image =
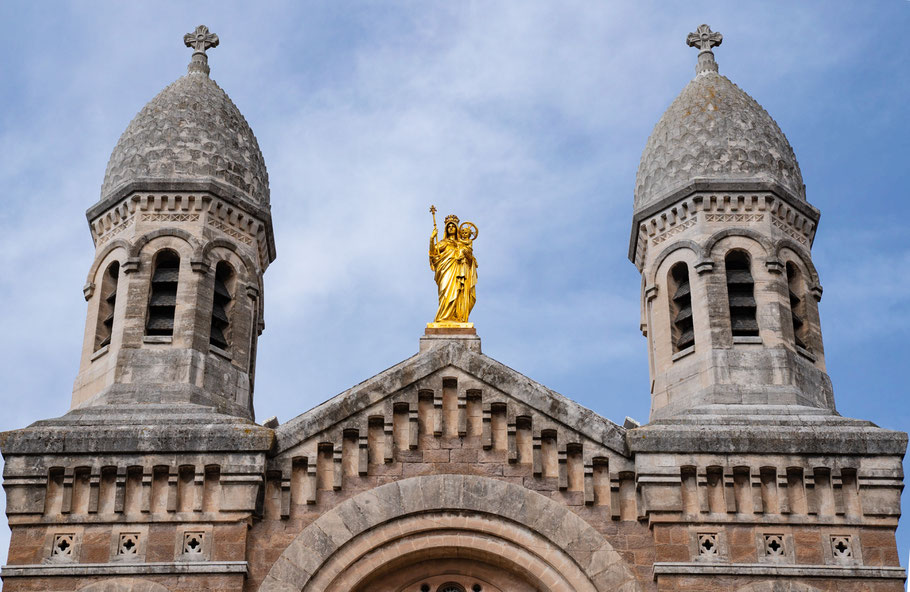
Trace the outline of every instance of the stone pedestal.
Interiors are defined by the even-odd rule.
[[[422,353],[434,348],[453,342],[474,352],[481,353],[481,341],[475,329],[472,325],[471,327],[427,327],[424,336],[420,337],[419,352]]]

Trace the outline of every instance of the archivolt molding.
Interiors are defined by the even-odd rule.
[[[704,250],[709,256],[713,254],[715,248],[718,242],[727,237],[739,236],[749,238],[753,240],[760,245],[763,250],[766,257],[774,253],[774,245],[766,235],[755,230],[747,228],[736,227],[721,230],[711,235],[704,245]]]
[[[657,255],[653,263],[650,267],[647,284],[649,286],[656,286],[656,275],[657,271],[666,259],[674,252],[681,249],[687,249],[692,252],[695,257],[695,261],[703,261],[706,257],[706,251],[697,242],[690,240],[683,240],[674,243],[666,248]]]
[[[165,236],[171,236],[183,239],[192,248],[192,260],[201,260],[203,246],[198,239],[189,232],[182,229],[169,227],[154,230],[142,235],[132,243],[129,252],[130,258],[138,258],[143,248],[151,241],[157,238]]]
[[[632,571],[599,532],[566,507],[538,493],[517,485],[486,477],[457,475],[431,475],[400,480],[358,494],[320,516],[297,536],[274,564],[260,587],[261,592],[300,590],[307,592],[330,592],[352,589],[372,573],[367,567],[378,562],[362,560],[371,553],[381,555],[383,565],[415,551],[415,545],[394,546],[402,537],[423,533],[420,542],[427,541],[428,549],[469,551],[471,544],[479,546],[475,551],[497,557],[508,563],[524,558],[531,565],[546,566],[540,576],[549,570],[551,579],[543,580],[557,592],[562,590],[638,592],[641,588]],[[456,531],[461,535],[432,538],[438,534]]]
[[[256,266],[249,257],[242,253],[237,247],[236,243],[226,239],[219,238],[210,241],[203,247],[201,255],[205,264],[210,266],[217,262],[212,258],[212,251],[216,248],[221,247],[230,251],[242,262],[245,269],[241,275],[247,283],[257,283],[255,279],[257,277]]]
[[[86,283],[83,289],[87,301],[91,296],[91,291],[94,287],[94,282],[100,266],[113,251],[117,249],[123,249],[127,256],[131,248],[130,243],[124,239],[116,239],[97,253],[87,276]]]
[[[774,250],[775,256],[780,260],[786,259],[783,255],[783,250],[788,249],[796,255],[806,271],[807,271],[812,284],[818,285],[820,281],[817,271],[805,246],[790,239],[781,239],[775,242]]]
[[[524,528],[501,518],[485,515],[473,516],[449,512],[439,512],[412,516],[378,527],[362,537],[342,554],[333,556],[306,585],[306,591],[334,592],[369,591],[372,585],[403,567],[423,561],[428,562],[450,559],[472,562],[483,562],[526,579],[537,588],[555,592],[598,592],[577,565],[566,559],[564,551]],[[562,565],[562,570],[558,573],[550,567],[554,564]]]

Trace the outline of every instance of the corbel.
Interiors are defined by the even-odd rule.
[[[542,435],[539,429],[534,428],[532,431],[532,473],[534,477],[542,477]]]
[[[193,492],[194,497],[193,504],[193,512],[200,512],[203,510],[204,492],[204,486],[205,472],[202,470],[195,470],[193,482]],[[146,513],[148,506],[148,500],[146,494],[141,497],[142,511]],[[145,480],[145,474],[142,475],[143,483]]]
[[[126,274],[132,273],[139,270],[140,265],[140,261],[139,257],[128,257],[121,266],[121,270]]]
[[[567,451],[564,445],[557,450],[558,475],[558,488],[561,490],[568,490],[568,478],[567,471],[568,473],[567,458]]]
[[[179,477],[178,468],[174,466],[170,466],[167,478],[166,510],[169,512],[176,512],[177,508],[177,496]],[[122,511],[123,501],[123,488],[118,485],[116,492],[120,495],[119,508],[117,511]],[[120,481],[119,468],[118,473],[117,480]]]
[[[508,445],[508,463],[518,463],[517,438],[517,426],[514,416],[508,419],[507,427]]]
[[[84,300],[89,301],[93,295],[96,287],[93,282],[87,282],[83,287]]]
[[[621,520],[621,499],[620,490],[621,482],[619,474],[610,472],[610,511],[611,519],[616,520]]]
[[[695,271],[699,275],[703,275],[709,273],[713,271],[714,264],[713,260],[709,259],[703,259],[696,262],[694,266]]]
[[[290,517],[291,493],[291,473],[289,472],[287,466],[281,470],[280,487],[280,512],[281,518],[285,519]]]
[[[433,407],[434,411],[433,416],[433,435],[440,438],[443,434],[443,398],[440,390],[434,390],[433,397]]]
[[[458,414],[457,425],[457,435],[464,438],[467,434],[467,396],[465,391],[461,391],[457,398],[457,410]]]
[[[336,444],[333,449],[333,489],[337,491],[342,489],[343,475],[343,448],[341,444]]]
[[[645,295],[646,301],[650,303],[652,301],[657,297],[658,292],[658,288],[656,285],[652,285],[645,288]]]
[[[724,468],[722,475],[722,489],[724,496],[724,500],[726,512],[731,514],[735,514],[737,510],[736,504],[735,485],[734,474],[730,468]]]
[[[754,472],[750,472],[749,482],[753,513],[757,515],[763,514],[762,487],[760,470]]]
[[[74,471],[72,467],[66,467],[64,471],[63,482],[63,494],[61,508],[61,514],[70,514],[72,511],[72,503],[74,483]]]
[[[317,482],[318,478],[317,473],[317,468],[316,453],[307,457],[306,470],[306,480],[305,497],[307,505],[312,505],[316,504],[317,498]]]
[[[595,503],[594,487],[594,475],[593,477],[594,469],[593,462],[590,462],[585,458],[583,470],[583,479],[584,501],[584,505],[592,505]]]
[[[409,421],[408,424],[408,448],[412,450],[417,450],[419,443],[419,412],[416,405],[409,405],[408,416]]]
[[[774,258],[770,258],[765,260],[765,264],[768,271],[773,274],[778,275],[782,274],[784,268],[782,262],[778,259]]]
[[[491,407],[489,403],[483,403],[482,412],[482,429],[481,440],[483,449],[488,450],[492,449],[493,445],[492,438],[492,426],[491,422],[492,416]]]
[[[208,272],[211,268],[211,265],[204,259],[194,259],[190,261],[191,268],[193,272],[204,274]]]
[[[384,436],[383,447],[383,463],[386,464],[394,462],[394,414],[393,412],[391,421],[385,418],[383,420],[383,432]]]
[[[364,476],[368,475],[369,452],[368,429],[360,429],[358,437],[358,473],[360,476]]]
[[[89,492],[88,514],[97,514],[99,503],[99,492],[101,476],[100,472],[95,474],[94,469],[90,475],[89,482],[90,489]]]

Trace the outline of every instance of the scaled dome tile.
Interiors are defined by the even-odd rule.
[[[712,71],[699,74],[686,86],[657,123],[643,151],[636,182],[634,206],[637,212],[697,179],[736,180],[759,180],[776,182],[799,198],[805,199],[802,178],[797,160],[791,146],[774,120],[755,100],[724,76]]]
[[[269,205],[268,174],[258,143],[246,120],[225,92],[205,74],[192,71],[165,88],[140,111],[122,134],[110,158],[101,191],[102,200],[132,179],[158,179],[170,181],[194,181],[213,178],[234,187],[253,204],[264,206]]]

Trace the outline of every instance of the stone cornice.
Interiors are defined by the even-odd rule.
[[[900,566],[819,565],[799,564],[786,565],[749,563],[732,563],[728,564],[701,562],[654,562],[654,579],[661,575],[705,576],[710,577],[721,575],[742,576],[784,577],[788,578],[807,577],[879,579],[906,579],[906,571]]]
[[[18,577],[36,577],[59,576],[79,577],[125,575],[167,575],[176,574],[183,575],[206,574],[238,574],[247,575],[249,564],[245,561],[194,561],[189,562],[117,563],[87,563],[83,564],[73,563],[10,565],[3,566],[0,575],[3,579]]]
[[[270,209],[251,202],[244,194],[232,187],[215,179],[196,181],[167,181],[159,179],[135,179],[119,187],[86,211],[86,217],[95,238],[95,232],[92,224],[99,217],[110,210],[120,206],[121,211],[119,217],[124,222],[135,208],[130,207],[131,199],[125,204],[120,203],[137,193],[176,192],[208,193],[224,201],[232,208],[236,208],[261,222],[264,236],[264,260],[271,262],[277,257]]]
[[[627,432],[628,447],[634,453],[659,453],[705,451],[720,454],[802,454],[811,449],[816,454],[859,455],[903,455],[907,449],[907,433],[880,428],[869,422],[846,420],[838,425],[839,416],[832,416],[830,421],[806,423],[798,416],[793,416],[792,422],[779,425],[765,425],[757,418],[737,424],[726,423],[721,419],[714,420],[706,416],[690,424],[663,424],[657,422]]]
[[[153,453],[161,451],[204,452],[232,451],[265,452],[271,449],[274,442],[273,431],[249,421],[215,413],[182,415],[176,408],[171,417],[144,415],[141,406],[137,406],[135,415],[131,418],[111,413],[109,420],[82,418],[80,409],[57,419],[38,422],[29,427],[0,433],[0,447],[5,458],[10,455],[77,454],[123,453],[132,451]]]
[[[673,191],[655,203],[634,213],[631,231],[628,258],[638,266],[638,248],[640,228],[643,222],[665,211],[670,211],[683,200],[698,193],[709,194],[769,193],[791,208],[797,215],[806,218],[814,229],[809,234],[807,248],[811,245],[815,228],[820,218],[820,212],[801,198],[795,196],[777,183],[751,180],[736,180],[724,181],[697,179],[687,185]],[[700,209],[696,207],[688,214],[693,215]],[[793,218],[792,214],[783,216],[784,219]],[[676,217],[677,213],[672,211],[672,217]]]

